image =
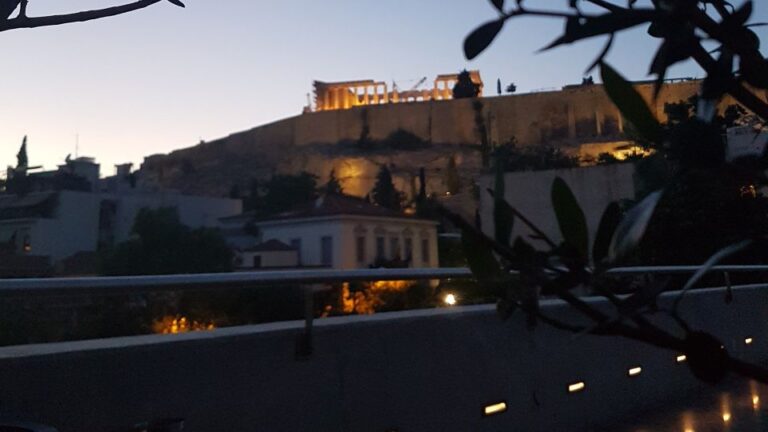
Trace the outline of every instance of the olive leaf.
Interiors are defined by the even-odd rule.
[[[481,281],[498,281],[502,274],[502,269],[491,249],[484,244],[477,234],[469,230],[465,229],[462,233],[461,239],[464,252],[470,269],[475,277]]]
[[[610,243],[608,255],[609,262],[614,262],[626,256],[633,251],[640,242],[644,234],[663,193],[662,191],[656,191],[648,196],[628,212],[616,229]]]
[[[622,213],[619,203],[613,202],[608,205],[601,218],[596,235],[592,253],[593,263],[597,265],[604,261],[608,256],[610,245],[615,232],[621,221]]]
[[[644,99],[635,89],[632,84],[623,77],[614,69],[606,63],[601,63],[601,73],[606,93],[616,106],[624,117],[629,120],[643,138],[651,142],[660,142],[662,137],[662,129],[659,123],[650,110]]]
[[[566,244],[572,247],[586,260],[588,256],[588,230],[585,216],[574,195],[570,188],[562,178],[558,177],[554,180],[551,192],[551,196],[554,209],[561,233]]]
[[[464,41],[464,52],[467,59],[472,60],[485,50],[494,40],[504,26],[504,19],[498,19],[484,24],[473,31]]]

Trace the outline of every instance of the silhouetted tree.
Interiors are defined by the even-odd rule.
[[[21,173],[26,173],[29,166],[27,151],[27,145],[28,139],[26,135],[23,139],[22,144],[18,153],[17,154],[17,161],[16,172]]]
[[[501,80],[499,79],[497,79],[497,94],[500,95],[502,94],[502,87]]]
[[[390,170],[386,165],[383,164],[377,176],[377,180],[371,194],[374,202],[379,205],[393,210],[400,211],[401,209],[402,195],[394,186]]]
[[[295,175],[275,175],[265,184],[266,193],[262,199],[258,210],[265,214],[274,214],[290,210],[298,204],[302,204],[314,199],[317,197],[317,176],[304,171]]]
[[[472,98],[479,96],[480,90],[480,86],[472,81],[471,75],[467,70],[463,70],[458,76],[458,80],[453,89],[453,99]]]
[[[329,194],[343,194],[343,188],[340,182],[335,173],[335,169],[332,169],[329,176],[329,179],[325,186],[325,192]]]
[[[232,252],[218,230],[209,228],[191,229],[180,222],[177,210],[173,208],[145,209],[138,211],[132,230],[133,238],[116,246],[105,258],[103,264],[103,273],[109,275],[175,274],[194,273],[227,272],[232,270]]]
[[[242,198],[240,188],[238,184],[234,184],[230,189],[229,193],[228,194],[229,198],[236,199],[240,199]]]
[[[517,87],[515,83],[510,83],[506,88],[506,92],[511,94],[516,92],[517,91]]]

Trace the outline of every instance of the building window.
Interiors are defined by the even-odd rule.
[[[376,259],[379,260],[384,259],[386,255],[385,252],[385,241],[384,237],[376,237]]]
[[[321,264],[324,266],[333,266],[333,241],[332,237],[328,236],[323,236],[321,239]]]
[[[356,238],[356,255],[358,263],[366,263],[366,240],[364,236],[360,236]]]
[[[23,251],[26,253],[30,253],[32,249],[31,240],[30,236],[29,235],[25,235],[23,239]]]
[[[404,258],[405,256],[406,261],[412,261],[413,255],[413,242],[412,238],[405,238],[404,243],[405,249],[405,253]]]
[[[396,260],[401,258],[400,241],[398,237],[394,237],[390,238],[390,243],[391,259]]]
[[[302,242],[300,238],[296,239],[291,239],[290,241],[290,245],[297,253],[297,262],[300,267],[302,264],[302,251],[301,253],[302,246]]]
[[[253,268],[261,268],[262,266],[262,256],[260,255],[254,255],[253,260]]]
[[[421,240],[421,253],[422,263],[426,266],[428,266],[430,262],[430,248],[429,239],[425,239],[427,238]]]

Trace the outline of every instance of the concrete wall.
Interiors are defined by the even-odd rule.
[[[390,431],[450,432],[481,431],[585,431],[612,424],[624,424],[630,416],[677,401],[691,400],[704,385],[694,379],[684,363],[675,362],[677,354],[615,337],[578,336],[541,326],[533,331],[527,329],[524,316],[516,315],[507,322],[500,321],[492,305],[317,320],[314,336],[314,354],[305,362],[294,359],[295,341],[302,323],[280,323],[174,336],[154,336],[0,349],[0,417],[15,417],[56,426],[63,432],[125,430],[135,423],[163,417],[183,417],[189,431],[347,431],[351,432]],[[733,303],[725,306],[723,291],[692,292],[682,305],[683,316],[695,328],[713,332],[732,354],[749,361],[768,360],[768,325],[764,319],[768,306],[768,289],[735,289]],[[574,319],[573,312],[559,303],[545,303],[544,312],[562,319]],[[484,406],[505,401],[509,411],[492,417],[482,417]],[[586,390],[573,395],[566,391],[568,384],[584,381]],[[640,376],[627,377],[628,368],[643,367]],[[755,338],[752,345],[743,344],[746,337]]]
[[[602,214],[610,203],[635,198],[634,176],[635,166],[629,163],[561,170],[553,170],[509,173],[505,175],[505,200],[534,223],[555,242],[562,242],[562,237],[551,200],[551,189],[555,178],[560,177],[568,184],[581,206],[586,218],[590,237],[590,248],[593,244]],[[493,207],[493,198],[487,193],[481,193],[480,209],[483,231],[490,235],[494,234]],[[529,228],[520,222],[515,222],[512,240],[518,236],[528,237],[533,233]],[[494,188],[494,176],[486,175],[480,179],[480,191]]]

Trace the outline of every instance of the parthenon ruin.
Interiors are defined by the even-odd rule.
[[[391,92],[385,82],[370,80],[351,81],[330,83],[318,81],[314,81],[315,105],[313,111],[343,110],[359,106],[438,100],[448,100],[453,99],[453,88],[458,80],[458,74],[445,74],[437,76],[434,80],[434,86],[430,89],[418,89],[419,85],[409,90],[401,90],[393,83]],[[479,71],[474,70],[469,72],[472,81],[480,86],[480,95],[482,96],[483,83]]]

